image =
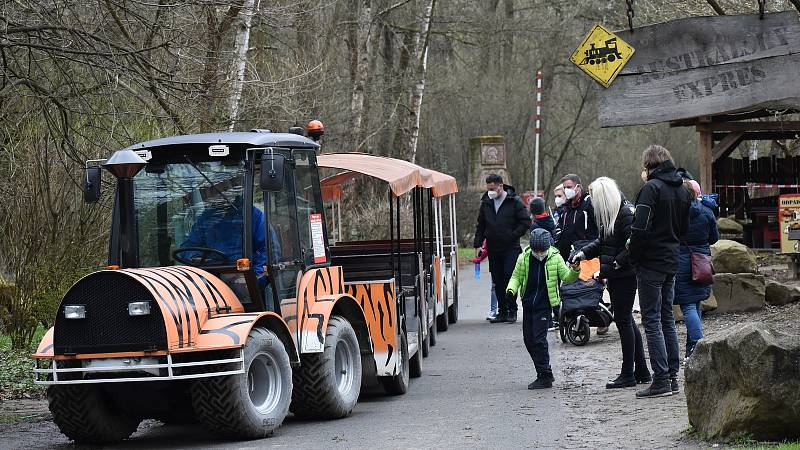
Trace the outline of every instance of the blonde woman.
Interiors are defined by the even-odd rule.
[[[621,337],[622,361],[622,368],[618,377],[605,385],[607,389],[634,387],[639,383],[651,383],[651,376],[646,362],[641,334],[634,321],[632,311],[637,289],[637,281],[635,273],[628,260],[626,245],[634,219],[634,207],[626,201],[614,180],[602,176],[589,185],[599,237],[591,243],[583,247],[574,260],[601,258],[600,279],[606,279],[614,314],[614,318]]]

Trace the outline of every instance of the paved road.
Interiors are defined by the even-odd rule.
[[[145,422],[134,436],[118,448],[215,448],[234,449],[257,448],[328,448],[333,449],[366,448],[418,449],[425,448],[672,448],[682,439],[681,431],[687,427],[683,395],[638,403],[633,398],[633,390],[608,392],[601,386],[616,373],[619,362],[618,336],[614,330],[608,336],[594,337],[588,346],[581,348],[561,344],[556,333],[550,333],[551,355],[557,380],[553,390],[529,391],[526,386],[535,376],[532,363],[522,344],[521,323],[491,325],[484,319],[489,297],[488,271],[485,264],[482,280],[473,280],[472,270],[463,270],[460,321],[438,337],[438,344],[424,361],[423,377],[412,380],[408,394],[397,397],[363,394],[351,417],[335,421],[302,421],[289,418],[273,437],[257,441],[235,442],[215,440],[198,426],[165,426],[153,421]],[[73,448],[50,421],[0,427],[0,448]],[[684,441],[677,445],[692,445]]]

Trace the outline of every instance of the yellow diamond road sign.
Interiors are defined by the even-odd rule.
[[[634,49],[624,41],[602,26],[597,24],[573,53],[570,60],[581,69],[605,87],[609,87],[617,75],[633,55]]]

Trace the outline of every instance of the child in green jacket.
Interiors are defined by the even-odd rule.
[[[547,338],[548,325],[551,314],[551,308],[556,307],[560,304],[559,287],[561,283],[573,283],[580,273],[579,262],[571,267],[564,262],[558,249],[552,246],[553,240],[551,233],[544,229],[536,229],[531,232],[530,246],[525,249],[518,258],[506,294],[507,301],[515,301],[518,293],[522,299],[523,311],[523,337],[525,345],[534,363],[537,374],[536,380],[528,385],[528,389],[537,389],[550,388],[554,379],[550,365]]]

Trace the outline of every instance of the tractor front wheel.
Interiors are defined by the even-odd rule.
[[[250,333],[244,349],[244,374],[202,379],[193,384],[191,390],[192,403],[196,415],[203,427],[220,436],[249,439],[266,437],[273,433],[282,423],[288,413],[292,389],[292,375],[289,357],[283,344],[274,332],[260,327],[254,327]]]
[[[128,415],[115,408],[99,385],[53,385],[48,388],[47,394],[49,406],[54,422],[62,433],[77,444],[112,444],[126,439],[137,430],[140,419]]]

